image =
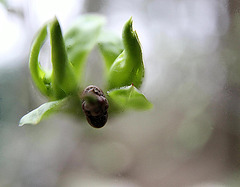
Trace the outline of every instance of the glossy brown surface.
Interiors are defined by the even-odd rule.
[[[108,106],[109,108],[108,102],[102,90],[96,86],[92,85],[91,85],[86,88],[85,89],[82,94],[83,101],[82,104],[82,108],[86,116],[86,118],[88,122],[92,127],[99,128],[103,127],[106,123],[108,118]]]

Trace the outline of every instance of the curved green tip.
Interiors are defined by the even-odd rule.
[[[130,18],[125,24],[123,28],[122,35],[124,48],[124,52],[119,55],[112,65],[109,71],[108,78],[108,89],[120,88],[121,87],[130,85],[132,83],[138,88],[141,86],[143,77],[144,77],[144,67],[141,47],[136,31],[133,31],[132,25],[133,21],[131,16]]]

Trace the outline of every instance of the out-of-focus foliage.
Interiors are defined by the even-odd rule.
[[[0,0],[0,3],[4,5],[5,6],[7,6],[7,4],[6,0]]]
[[[98,41],[99,48],[104,59],[106,68],[106,72],[104,73],[108,73],[109,71],[109,70],[117,57],[122,53],[124,49],[122,41],[114,32],[103,30],[105,31],[102,31]]]
[[[74,68],[76,76],[77,76],[78,82],[83,84],[83,78],[85,66],[85,61],[86,63],[87,56],[96,44],[102,29],[102,27],[105,22],[105,18],[99,15],[90,15],[88,16],[81,16],[69,27],[64,36],[67,52],[70,61]]]

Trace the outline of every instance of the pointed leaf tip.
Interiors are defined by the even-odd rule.
[[[41,106],[32,111],[25,115],[21,118],[18,126],[20,126],[20,127],[26,124],[28,124],[37,125],[42,119],[46,117],[51,113],[58,110],[64,103],[65,101],[65,99],[62,100],[54,101],[42,104]]]

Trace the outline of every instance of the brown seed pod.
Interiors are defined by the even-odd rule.
[[[84,90],[82,94],[82,100],[83,98],[82,104],[82,108],[85,114],[86,118],[88,122],[92,127],[99,128],[103,127],[106,123],[108,118],[108,108],[109,106],[108,101],[105,96],[102,90],[96,86],[92,85],[91,85],[84,89]]]

